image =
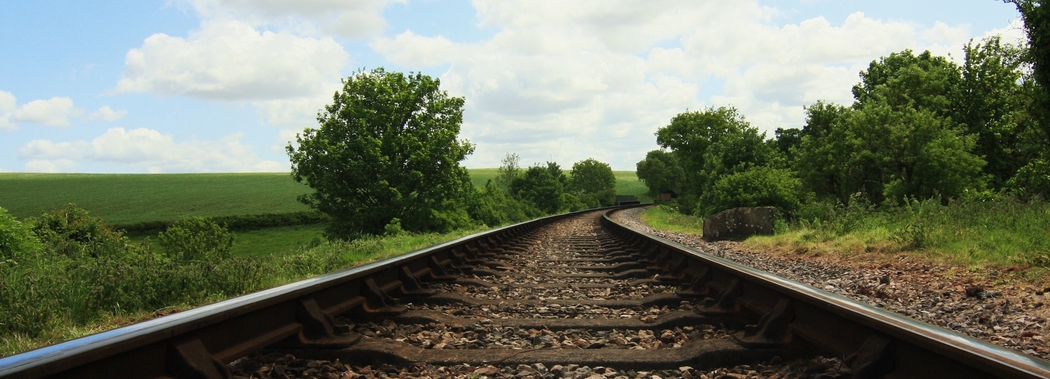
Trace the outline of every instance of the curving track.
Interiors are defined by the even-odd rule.
[[[812,377],[848,378],[971,377],[1050,378],[1050,363],[918,322],[692,250],[668,241],[642,234],[607,218],[604,210],[549,217],[464,238],[364,266],[330,274],[0,360],[0,378],[36,378],[129,377],[142,378],[303,377],[651,377]]]

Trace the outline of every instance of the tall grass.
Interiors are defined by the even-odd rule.
[[[1025,265],[1043,268],[1050,268],[1050,203],[1042,200],[1021,201],[1011,196],[969,196],[943,204],[936,201],[913,201],[903,206],[885,207],[866,206],[862,200],[854,201],[848,206],[817,202],[807,204],[788,222],[782,220],[777,223],[775,236],[752,236],[743,243],[754,248],[781,248],[798,252],[845,255],[862,254],[910,254],[965,265],[997,265],[1004,266]],[[643,214],[643,221],[658,228],[702,234],[702,223],[697,219],[678,214],[665,207],[654,207]]]
[[[822,204],[811,204],[809,218],[805,213],[780,236],[775,236],[770,240],[801,246],[814,242],[835,245],[858,244],[869,250],[869,246],[880,245],[937,257],[961,264],[1029,265],[1043,267],[1050,265],[1050,239],[1046,238],[1050,225],[1050,204],[1041,200],[1022,201],[1010,196],[997,196],[990,198],[967,197],[944,204],[934,201],[913,201],[903,206],[877,209],[859,206],[845,207]]]

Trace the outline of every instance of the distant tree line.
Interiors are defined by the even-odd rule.
[[[853,87],[854,102],[848,106],[819,101],[806,107],[806,124],[800,129],[777,129],[771,140],[757,130],[733,107],[715,107],[678,114],[655,134],[661,150],[651,151],[637,166],[637,173],[654,194],[675,190],[680,211],[703,216],[737,206],[775,206],[790,213],[811,200],[845,204],[853,202],[890,206],[912,200],[936,199],[944,202],[963,196],[990,196],[1006,193],[1024,199],[1050,196],[1050,57],[1050,15],[1038,1],[1013,1],[1022,12],[1029,38],[1027,46],[1013,46],[995,36],[965,45],[963,62],[959,65],[943,57],[906,50],[873,61],[860,75],[860,82]]]

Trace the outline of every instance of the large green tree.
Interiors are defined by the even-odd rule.
[[[558,163],[548,161],[546,165],[534,165],[525,170],[521,176],[514,179],[510,186],[510,193],[528,205],[546,214],[557,213],[563,206],[563,196],[567,180]]]
[[[420,74],[389,72],[380,68],[370,71],[360,71],[344,80],[342,89],[318,116],[319,128],[307,128],[286,149],[290,157],[293,179],[309,185],[316,192],[300,197],[300,201],[333,217],[328,232],[329,237],[345,238],[364,233],[381,234],[392,219],[399,218],[404,229],[410,231],[447,230],[469,222],[463,202],[473,188],[466,171],[459,163],[474,151],[469,141],[458,139],[464,103],[464,98],[450,96],[439,88],[439,80]]]
[[[1027,110],[1029,96],[1021,81],[1023,74],[1021,69],[1023,49],[1002,42],[997,35],[977,43],[968,43],[964,48],[964,61],[961,67],[962,80],[959,87],[956,111],[952,119],[964,126],[966,132],[976,137],[976,146],[973,152],[988,162],[984,170],[990,177],[992,187],[999,188],[1024,165],[1029,154],[1024,147],[1026,138],[1030,136],[1025,126],[1032,123]]]
[[[611,167],[606,163],[598,161],[592,158],[574,163],[570,173],[569,186],[570,190],[576,194],[583,202],[591,206],[597,205],[608,206],[615,204],[615,197],[616,193],[615,189],[616,179]]]
[[[646,158],[636,164],[636,171],[638,178],[646,184],[649,190],[648,193],[652,196],[656,197],[659,193],[670,190],[678,193],[682,193],[682,184],[685,175],[678,160],[675,155],[668,151],[660,150],[653,150],[647,153]]]
[[[720,107],[682,113],[674,117],[669,125],[661,128],[656,132],[657,142],[660,146],[671,150],[681,165],[684,175],[680,205],[685,209],[702,212],[697,203],[705,191],[710,190],[711,185],[721,176],[745,171],[752,167],[770,166],[782,164],[783,160],[774,145],[765,141],[765,135],[750,125],[736,109],[731,107]]]

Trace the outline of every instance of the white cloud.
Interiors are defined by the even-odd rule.
[[[1015,45],[1027,45],[1027,35],[1022,18],[1018,18],[1011,21],[1007,27],[991,30],[984,34],[983,38],[997,35],[1001,37],[1001,42],[1008,43]]]
[[[301,37],[284,32],[258,31],[247,23],[232,20],[228,21],[207,21],[187,38],[156,34],[146,39],[140,48],[130,50],[125,58],[126,68],[116,87],[116,92],[149,92],[217,100],[273,100],[316,95],[341,78],[340,70],[348,62],[348,55],[340,45],[330,38],[315,38]]]
[[[119,110],[115,111],[108,106],[103,106],[88,116],[88,120],[98,120],[107,121],[111,122],[120,120],[127,115],[128,111],[124,110]]]
[[[10,120],[17,122],[27,122],[49,126],[57,126],[62,127],[70,125],[69,117],[77,117],[81,115],[82,111],[74,107],[73,101],[68,97],[52,97],[51,99],[45,100],[34,100],[23,105],[11,113]]]
[[[467,99],[463,135],[480,145],[468,164],[475,166],[495,166],[506,151],[518,152],[526,162],[554,159],[566,165],[593,155],[620,169],[629,169],[656,145],[652,134],[678,113],[708,105],[734,105],[757,127],[770,133],[777,127],[800,127],[804,121],[803,106],[821,100],[847,103],[853,100],[849,88],[859,80],[858,73],[874,59],[908,48],[943,53],[960,47],[968,39],[969,26],[938,23],[928,27],[905,22],[877,20],[858,12],[838,21],[817,17],[794,24],[777,23],[779,10],[761,6],[753,1],[727,2],[692,2],[592,1],[474,0],[481,25],[499,31],[488,41],[460,43],[441,36],[424,36],[411,31],[373,41],[370,46],[389,61],[408,67],[430,67],[447,63],[450,68],[441,77],[443,89]]]
[[[57,159],[55,160],[31,160],[27,162],[24,168],[24,171],[29,172],[54,173],[65,172],[69,172],[75,169],[79,165],[75,162],[68,159]]]
[[[255,26],[272,25],[282,26],[304,34],[332,34],[347,38],[363,38],[376,36],[382,33],[386,24],[381,12],[388,3],[404,1],[376,0],[301,0],[297,1],[275,0],[184,0],[203,18],[215,20],[242,20]]]
[[[67,171],[76,167],[66,164],[70,162],[94,162],[120,165],[150,172],[222,172],[255,171],[286,171],[279,162],[258,159],[249,146],[240,143],[243,133],[232,134],[217,141],[203,141],[195,140],[176,142],[174,136],[163,134],[155,130],[143,128],[128,130],[118,127],[112,128],[90,141],[54,142],[50,140],[33,140],[18,149],[21,159],[29,159],[25,169],[36,171]]]
[[[68,97],[53,97],[47,100],[33,100],[18,107],[16,103],[16,97],[10,92],[0,91],[0,130],[11,131],[17,129],[17,122],[25,122],[49,126],[66,127],[71,125],[70,118],[84,119],[84,111],[74,106],[73,100]],[[125,116],[127,111],[114,111],[108,106],[104,106],[85,119],[90,120],[116,121]]]

